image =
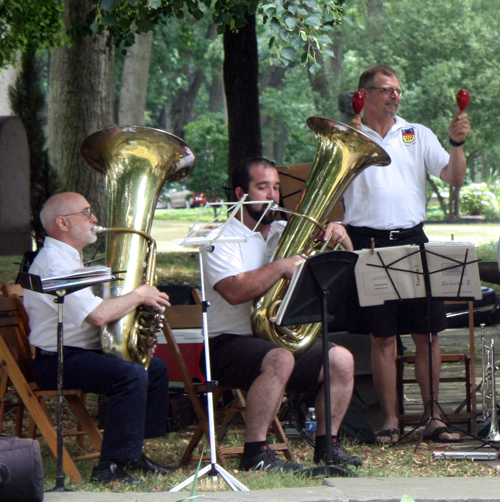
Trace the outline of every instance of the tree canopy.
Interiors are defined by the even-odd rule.
[[[1,0],[0,5],[0,69],[17,62],[17,51],[24,53],[29,47],[35,47],[39,50],[52,48],[61,44],[66,40],[63,34],[63,25],[61,15],[63,8],[63,0]]]
[[[123,43],[127,46],[133,45],[136,33],[143,33],[152,29],[155,24],[166,23],[169,18],[182,18],[189,16],[197,20],[201,19],[209,13],[220,34],[229,30],[238,32],[248,24],[248,16],[261,14],[263,22],[269,24],[272,30],[268,42],[270,56],[282,64],[286,65],[300,57],[302,63],[311,62],[310,71],[315,73],[321,67],[316,61],[318,51],[330,56],[334,56],[328,45],[332,43],[329,33],[342,19],[342,5],[345,0],[276,0],[264,3],[259,0],[233,0],[229,1],[217,0],[183,0],[94,0],[96,5],[89,15],[88,22],[92,30],[96,33],[107,32],[115,43]]]

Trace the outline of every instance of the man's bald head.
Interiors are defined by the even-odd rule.
[[[44,228],[49,236],[53,236],[54,232],[57,232],[58,227],[55,219],[59,216],[80,211],[82,203],[86,203],[86,199],[80,194],[72,192],[63,192],[50,197],[45,203],[40,214],[41,221]]]

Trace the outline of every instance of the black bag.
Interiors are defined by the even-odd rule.
[[[189,396],[182,392],[178,392],[173,389],[169,389],[167,420],[167,428],[168,432],[174,432],[189,426],[197,421],[197,417]]]
[[[372,428],[364,416],[360,406],[353,400],[352,400],[341,423],[338,434],[363,444],[371,444],[375,443],[375,435]]]
[[[499,295],[493,289],[485,287],[481,287],[482,299],[474,301],[474,323],[475,327],[479,327],[483,323],[488,326],[500,323],[500,308]],[[447,305],[446,307],[448,324],[449,328],[464,328],[469,326],[469,318],[467,305],[459,304],[457,305]]]
[[[39,444],[37,440],[26,439],[10,436],[0,435],[0,500],[3,502],[41,502],[44,498],[44,477]]]

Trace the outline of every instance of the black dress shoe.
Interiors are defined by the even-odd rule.
[[[91,482],[108,484],[115,481],[122,482],[131,485],[141,484],[141,481],[135,478],[124,470],[121,466],[117,465],[117,463],[109,461],[103,461],[93,468],[90,480]]]
[[[162,465],[155,462],[142,454],[140,459],[133,460],[120,463],[121,466],[129,472],[140,472],[144,474],[148,473],[166,475],[171,473],[175,471],[175,469],[171,467]]]

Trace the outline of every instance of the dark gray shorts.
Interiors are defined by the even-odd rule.
[[[428,315],[427,303],[425,299],[408,300],[387,302],[383,305],[360,308],[354,276],[346,292],[346,299],[348,314],[348,331],[354,333],[371,333],[376,337],[387,337],[398,334],[427,334],[431,332],[436,333],[448,328],[445,307],[443,301],[430,301],[430,315]],[[425,243],[429,240],[422,229],[407,238],[398,240],[390,240],[374,235],[376,247],[385,247]],[[359,234],[353,227],[346,226],[355,249],[370,248],[372,236],[364,232]]]
[[[244,336],[228,334],[223,334],[210,339],[211,374],[213,380],[218,381],[222,386],[233,387],[248,390],[255,379],[259,376],[263,359],[270,350],[278,348],[277,344],[252,336]],[[295,365],[287,386],[287,391],[314,395],[318,392],[319,384],[319,375],[323,364],[322,341],[317,339],[307,351],[296,357]],[[204,350],[200,359],[200,368],[205,371]],[[331,347],[335,346],[330,343]]]

